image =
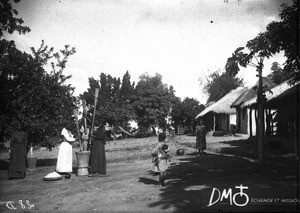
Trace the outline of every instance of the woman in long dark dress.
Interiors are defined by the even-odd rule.
[[[89,177],[100,176],[105,176],[106,174],[106,160],[105,149],[106,141],[107,141],[105,128],[103,123],[100,123],[98,129],[97,129],[92,137],[94,137],[91,148],[90,167],[90,173]]]
[[[17,130],[12,133],[10,145],[10,158],[8,172],[9,179],[12,179],[25,178],[26,174],[26,166],[27,146],[28,142],[27,139],[27,135],[23,130],[22,132],[21,127],[18,123],[18,125],[16,125]]]
[[[207,132],[206,128],[203,124],[203,122],[204,121],[200,120],[200,125],[195,128],[197,128],[196,135],[196,149],[199,149],[199,154],[203,154],[205,153],[204,151],[206,148],[206,136]]]

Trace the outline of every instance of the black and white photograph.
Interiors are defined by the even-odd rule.
[[[216,212],[300,212],[300,46],[300,1],[296,0],[0,0],[0,212],[50,213],[55,212],[147,213]]]

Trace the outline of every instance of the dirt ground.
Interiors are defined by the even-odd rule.
[[[0,154],[0,212],[299,212],[300,203],[299,192],[299,166],[296,162],[294,154],[284,149],[265,146],[265,164],[261,168],[255,159],[257,154],[256,144],[243,135],[217,137],[207,136],[207,153],[201,156],[197,155],[197,150],[193,148],[195,144],[195,136],[178,135],[167,139],[171,146],[172,164],[168,171],[165,187],[160,186],[158,182],[158,176],[151,172],[151,159],[150,152],[157,142],[157,137],[138,139],[131,138],[109,142],[106,146],[107,167],[108,177],[98,177],[76,176],[76,168],[77,164],[75,156],[73,161],[74,171],[70,179],[64,179],[56,181],[43,181],[43,177],[55,170],[56,161],[58,150],[48,151],[35,150],[34,154],[38,156],[37,169],[33,172],[29,172],[25,179],[19,180],[7,180],[8,155],[5,151]],[[176,149],[185,147],[185,155],[181,156],[176,155]],[[73,148],[74,154],[78,148]]]

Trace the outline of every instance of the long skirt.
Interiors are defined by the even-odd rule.
[[[9,163],[8,174],[9,178],[25,178],[26,174],[26,157],[24,153],[25,153],[25,148],[24,144],[14,144],[11,151],[11,155]]]
[[[59,148],[58,159],[57,158],[56,172],[61,173],[71,173],[72,171],[72,145],[67,142],[62,142]]]
[[[200,138],[197,138],[196,141],[196,149],[201,149],[202,150],[206,149],[206,138],[204,137]]]
[[[91,173],[95,173],[106,174],[106,162],[105,147],[104,143],[99,140],[94,140],[92,144],[90,162],[90,171]]]

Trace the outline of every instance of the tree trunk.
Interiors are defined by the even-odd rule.
[[[260,164],[262,165],[264,163],[263,154],[263,143],[264,127],[264,109],[262,104],[260,102],[258,112],[259,121],[258,119],[259,123],[258,140],[258,159]]]
[[[249,128],[250,133],[250,137],[254,136],[253,135],[252,130],[252,107],[250,107],[249,117],[249,121],[250,129]]]
[[[257,94],[258,110],[258,124],[259,128],[258,135],[258,156],[259,164],[262,166],[264,163],[264,159],[263,144],[264,126],[264,110],[263,103],[264,99],[263,92],[262,71],[263,67],[263,58],[261,58],[260,61],[259,65],[257,68],[259,80],[258,90]]]

